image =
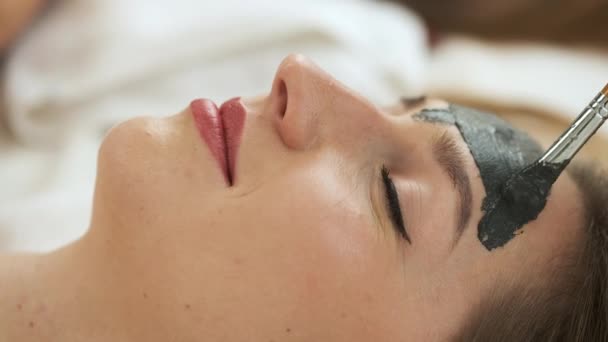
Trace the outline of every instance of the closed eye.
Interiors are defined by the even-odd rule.
[[[382,165],[381,174],[383,182],[386,192],[386,201],[388,213],[391,220],[396,231],[407,241],[411,244],[410,238],[405,227],[399,199],[394,183],[390,177],[388,169]]]
[[[415,107],[417,107],[421,105],[425,102],[427,98],[423,95],[424,96],[412,97],[403,97],[402,96],[401,101],[406,110],[411,109]]]

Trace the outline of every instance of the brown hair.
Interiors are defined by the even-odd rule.
[[[488,297],[459,335],[459,341],[583,341],[608,341],[608,299],[607,295],[608,275],[608,174],[597,166],[589,164],[579,164],[570,168],[570,173],[578,185],[583,196],[586,221],[584,237],[572,250],[561,255],[552,275],[544,282],[526,287],[505,285],[497,288]]]

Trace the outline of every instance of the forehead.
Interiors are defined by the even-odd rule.
[[[525,133],[493,115],[464,107],[451,105],[446,109],[426,109],[415,115],[416,119],[435,123],[452,125],[457,127],[463,140],[467,144],[480,175],[486,194],[483,200],[481,209],[486,214],[479,223],[478,236],[480,240],[489,250],[502,246],[511,240],[522,225],[511,224],[516,221],[530,222],[524,212],[506,210],[510,207],[499,206],[505,210],[497,210],[497,204],[502,197],[504,187],[511,177],[533,163],[541,155],[542,150],[538,143]]]
[[[425,109],[414,116],[415,119],[442,124],[447,124],[456,126],[469,149],[479,170],[485,190],[489,194],[497,192],[500,186],[516,172],[535,161],[542,153],[542,147],[526,133],[514,127],[505,121],[491,114],[464,107],[451,104],[447,109]]]

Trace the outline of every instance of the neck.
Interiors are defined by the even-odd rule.
[[[107,334],[123,331],[118,323],[123,321],[116,314],[121,303],[118,293],[111,291],[115,287],[112,277],[107,277],[112,273],[108,264],[99,262],[99,248],[84,238],[59,250],[45,254],[0,254],[0,340],[14,341],[53,340],[89,340],[93,336],[116,341],[115,337]]]
[[[184,279],[180,268],[153,256],[167,254],[157,247],[149,253],[142,253],[142,249],[151,248],[142,241],[130,242],[135,240],[121,236],[134,229],[101,229],[98,225],[91,228],[83,238],[54,252],[42,254],[0,254],[0,341],[161,341],[208,336],[213,326],[195,324],[192,317],[203,317],[207,306],[204,300],[197,301],[186,294],[202,295],[200,288],[191,289],[188,281],[170,281],[176,279]]]

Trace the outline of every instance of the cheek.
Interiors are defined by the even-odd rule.
[[[307,225],[298,228],[308,238],[301,241],[307,245],[302,246],[318,254],[325,273],[312,272],[311,277],[321,276],[340,280],[339,277],[355,277],[364,270],[369,269],[371,260],[377,258],[378,232],[376,227],[372,225],[368,217],[355,208],[350,208],[343,203],[335,204],[331,207],[312,208],[309,218],[314,218],[313,212],[317,213],[318,220],[310,219]],[[318,213],[325,213],[319,217]]]
[[[372,214],[369,210],[368,196],[337,179],[333,179],[324,175],[324,177],[298,177],[299,183],[291,182],[289,193],[276,199],[279,188],[275,189],[272,201],[276,205],[257,209],[258,213],[271,210],[275,213],[268,221],[260,221],[261,228],[266,234],[261,244],[271,243],[273,247],[268,257],[277,269],[273,272],[282,276],[280,282],[288,283],[287,288],[296,292],[292,294],[299,299],[298,311],[305,317],[319,317],[328,322],[338,320],[346,322],[344,315],[354,319],[363,315],[368,322],[383,315],[370,313],[384,311],[387,297],[396,298],[399,281],[395,281],[395,275],[400,273],[393,236],[384,232],[374,223]],[[262,199],[255,203],[265,203]]]
[[[360,267],[360,264],[369,262],[369,255],[376,252],[379,231],[373,223],[372,214],[368,209],[368,197],[361,187],[355,188],[350,184],[340,177],[333,177],[326,173],[315,175],[313,171],[312,176],[298,177],[299,182],[289,182],[298,186],[291,187],[289,194],[292,200],[282,202],[283,220],[290,222],[290,233],[300,238],[297,242],[301,247],[313,251],[323,258],[326,267],[341,267],[345,269]]]

